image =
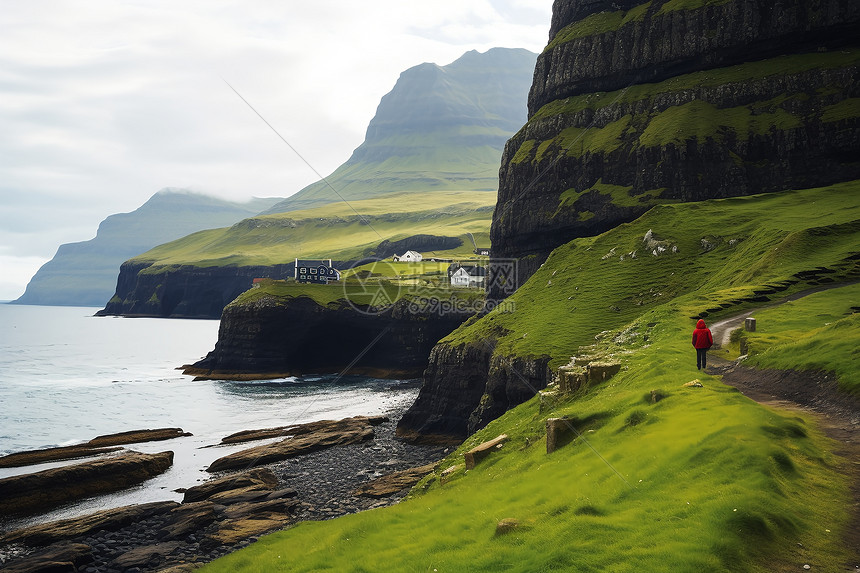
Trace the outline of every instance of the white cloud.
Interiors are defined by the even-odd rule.
[[[484,50],[497,46],[542,50],[550,23],[551,0],[445,0],[416,4],[398,0],[234,1],[90,0],[84,3],[46,0],[31,2],[4,2],[0,30],[0,254],[25,257],[17,269],[51,257],[60,243],[90,239],[105,216],[135,209],[161,187],[188,187],[234,199],[289,195],[318,179],[223,82],[228,81],[321,173],[328,174],[341,164],[361,142],[381,97],[390,90],[403,70],[426,61],[448,64],[470,49]]]

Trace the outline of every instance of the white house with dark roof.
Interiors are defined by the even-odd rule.
[[[423,256],[418,252],[413,250],[409,250],[402,255],[395,255],[392,259],[396,262],[419,262],[423,260]]]
[[[470,265],[458,266],[450,275],[450,281],[452,286],[459,287],[482,287],[485,285],[486,273],[486,268],[482,266]]]

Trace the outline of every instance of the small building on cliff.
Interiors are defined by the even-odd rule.
[[[423,260],[423,256],[419,252],[411,250],[407,250],[403,255],[394,255],[393,260],[396,262],[419,262]]]
[[[486,267],[475,265],[464,265],[452,264],[449,268],[449,277],[451,285],[457,287],[468,287],[477,288],[485,286],[486,272]]]
[[[331,281],[336,281],[341,279],[340,274],[338,270],[332,267],[332,263],[331,259],[313,260],[305,260],[295,259],[295,266],[294,277],[297,282],[308,283],[326,284]]]

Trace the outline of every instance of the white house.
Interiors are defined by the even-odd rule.
[[[457,287],[483,287],[485,283],[486,270],[484,267],[467,265],[458,267],[451,275],[450,278],[451,285]]]
[[[411,250],[407,250],[403,255],[396,255],[392,258],[396,263],[397,261],[404,262],[418,262],[422,261],[423,257],[419,252]]]

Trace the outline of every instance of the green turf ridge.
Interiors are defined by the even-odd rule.
[[[811,121],[829,123],[856,119],[860,113],[859,98],[849,98],[834,104],[827,90],[819,90],[814,94],[801,93],[785,94],[763,101],[732,107],[720,107],[699,99],[666,108],[661,111],[627,115],[598,127],[568,127],[545,140],[519,139],[520,143],[510,162],[517,164],[525,162],[539,163],[562,153],[570,157],[581,157],[590,153],[610,153],[625,145],[634,149],[680,145],[691,139],[701,142],[708,140],[721,141],[731,138],[741,141],[775,132],[785,132],[798,128]],[[735,73],[731,69],[696,73],[655,84],[631,87],[628,92],[582,95],[546,105],[533,116],[529,123],[540,122],[542,118],[573,114],[588,108],[598,108],[604,105],[643,100],[678,89],[688,90],[710,84],[712,78]],[[805,107],[816,111],[801,113],[794,104],[816,98],[818,105]],[[844,63],[846,54],[839,53],[832,61]],[[860,50],[854,50],[852,65],[856,65]],[[806,56],[793,56],[800,66]],[[769,67],[762,67],[758,72],[769,73]],[[751,67],[756,64],[746,64],[740,67]],[[743,158],[735,156],[740,164]]]
[[[627,10],[603,11],[589,15],[566,26],[553,37],[544,50],[545,53],[566,43],[582,38],[617,32],[629,24],[644,20],[653,2],[649,1]],[[669,0],[661,5],[659,10],[652,17],[661,17],[676,11],[684,11],[697,10],[707,7],[724,5],[738,0]],[[813,20],[816,16],[816,4],[806,8],[810,11],[803,16]],[[714,30],[705,30],[704,34],[713,34]]]
[[[622,361],[622,371],[606,383],[555,401],[535,397],[487,425],[451,454],[398,505],[322,522],[303,522],[205,566],[202,572],[235,571],[459,571],[482,572],[512,571],[659,572],[700,571],[764,572],[801,569],[811,563],[815,570],[839,570],[848,557],[842,542],[850,502],[841,459],[831,453],[835,447],[806,416],[775,411],[758,405],[710,375],[697,371],[689,336],[697,315],[722,315],[774,301],[750,300],[770,290],[774,299],[810,286],[807,271],[834,270],[826,276],[844,281],[857,272],[849,257],[856,254],[860,200],[857,181],[825,188],[653,208],[640,219],[594,238],[579,239],[555,250],[540,270],[514,295],[515,313],[493,313],[454,332],[447,342],[480,341],[509,329],[496,345],[500,352],[522,356],[550,353],[560,359],[583,350]],[[567,416],[582,437],[548,455],[544,446],[546,418]],[[461,467],[465,451],[504,432],[510,438],[502,448],[468,472]],[[643,235],[652,228],[652,247],[670,247],[656,258],[643,250]],[[504,519],[516,519],[520,525],[508,534],[496,534],[496,526]],[[824,300],[813,298],[805,303],[811,315]],[[456,467],[442,484],[442,471]],[[853,291],[832,292],[850,299]],[[850,337],[860,347],[856,327]],[[685,387],[697,380],[703,387]]]
[[[444,302],[458,302],[463,309],[473,309],[477,313],[482,307],[485,293],[482,289],[472,288],[451,287],[447,282],[447,274],[441,275],[434,271],[427,274],[418,269],[413,269],[414,274],[402,273],[392,277],[375,274],[361,279],[355,277],[355,273],[363,269],[374,268],[374,265],[362,265],[346,272],[344,280],[325,284],[299,283],[293,280],[279,280],[265,279],[255,287],[243,293],[227,306],[234,307],[254,304],[265,299],[271,305],[284,305],[297,298],[308,298],[325,307],[338,308],[348,305],[359,307],[371,306],[380,310],[401,300],[406,300],[417,305],[417,310]],[[400,266],[382,263],[386,266]]]
[[[860,283],[824,291],[772,308],[756,311],[753,315],[757,323],[755,332],[740,332],[741,336],[734,339],[737,344],[742,337],[746,342],[749,355],[748,364],[763,368],[792,369],[832,372],[842,388],[853,394],[860,394],[860,314]]]
[[[791,75],[814,70],[855,67],[860,61],[860,48],[847,48],[842,50],[820,53],[810,53],[775,57],[764,60],[676,76],[658,83],[637,84],[619,91],[590,93],[558,100],[545,104],[530,118],[530,122],[560,115],[572,115],[587,109],[598,110],[610,105],[631,103],[649,100],[657,96],[697,89],[744,83],[767,78]],[[816,97],[825,97],[831,94],[824,86],[815,93]],[[857,117],[857,110],[853,109],[845,112],[850,117]],[[856,103],[852,104],[856,108]]]

